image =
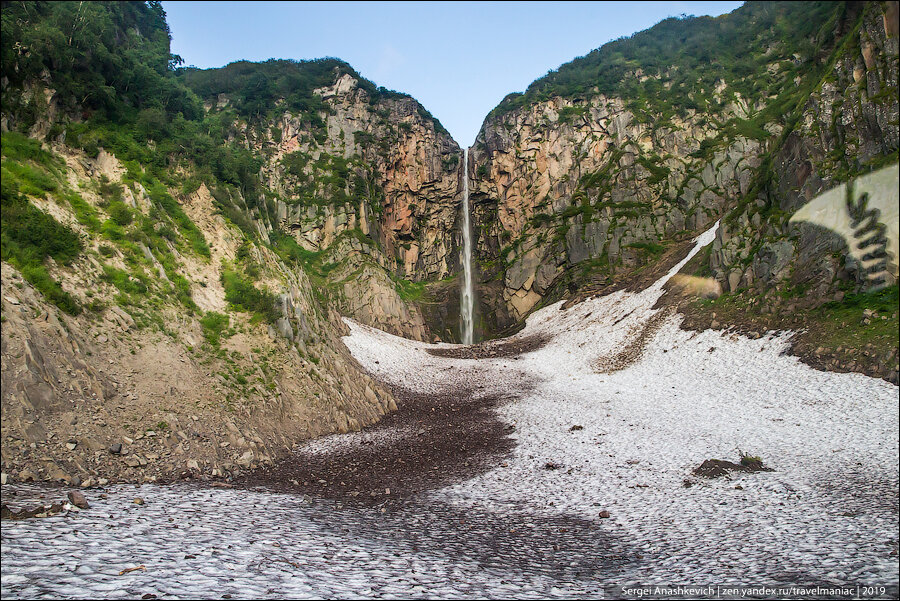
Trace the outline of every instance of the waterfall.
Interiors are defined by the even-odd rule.
[[[462,321],[461,339],[463,344],[472,344],[474,327],[474,288],[472,268],[472,233],[470,219],[468,177],[468,149],[464,149],[462,176],[463,187],[462,206],[463,223],[462,228],[463,244],[461,261],[463,266],[463,273],[464,279],[461,294],[461,304],[460,308]]]

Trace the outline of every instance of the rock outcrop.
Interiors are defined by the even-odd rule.
[[[477,258],[481,267],[482,301],[494,303],[484,311],[497,317],[487,330],[499,331],[520,320],[547,299],[559,297],[591,280],[601,282],[654,261],[669,246],[721,217],[726,217],[709,258],[709,269],[726,292],[757,284],[764,289],[790,277],[794,282],[854,279],[852,260],[846,266],[839,239],[806,225],[789,226],[788,217],[817,193],[849,177],[897,159],[897,62],[896,3],[855,3],[846,8],[823,6],[820,27],[805,51],[789,50],[792,41],[759,35],[754,41],[765,49],[767,93],[754,92],[741,70],[726,71],[713,83],[679,81],[679,65],[646,70],[627,62],[616,92],[601,92],[600,87],[569,94],[555,93],[553,74],[547,76],[546,93],[536,83],[519,100],[512,94],[487,117],[470,154]],[[772,17],[766,5],[751,3],[722,20],[741,18],[753,22]],[[558,72],[563,82],[579,77],[583,58]],[[638,36],[667,35],[662,24]],[[833,290],[826,285],[816,296],[824,302]],[[705,109],[698,108],[698,98],[707,98]]]
[[[84,486],[109,481],[162,481],[184,477],[211,478],[232,476],[286,456],[297,441],[333,432],[356,431],[397,407],[392,395],[363,373],[339,339],[345,328],[338,313],[321,305],[306,274],[285,264],[268,246],[253,244],[244,246],[265,285],[275,290],[275,321],[269,326],[246,312],[229,309],[220,278],[221,265],[234,262],[243,237],[236,227],[214,213],[210,194],[203,185],[181,202],[212,249],[210,258],[174,251],[193,301],[204,313],[194,312],[171,297],[172,282],[149,247],[143,246],[147,270],[118,285],[132,292],[126,296],[111,280],[112,264],[124,268],[127,255],[85,229],[80,232],[89,246],[81,260],[67,268],[53,268],[67,290],[87,308],[78,315],[67,315],[52,304],[15,268],[4,261],[2,275],[2,468],[5,481],[49,480]],[[94,159],[67,153],[64,179],[80,186],[86,204],[101,212],[103,198],[91,191],[102,164],[120,166],[110,155]],[[59,222],[80,225],[71,207],[63,201],[51,205]],[[128,191],[137,197],[135,210],[148,200],[139,185]],[[218,315],[225,322],[217,332],[205,319]],[[123,169],[105,169],[117,186]]]
[[[472,197],[474,201],[478,254],[483,260],[499,260],[504,266],[502,295],[513,318],[519,320],[534,308],[566,270],[593,258],[610,265],[636,266],[660,242],[686,230],[695,231],[711,222],[742,194],[746,193],[763,147],[756,141],[739,136],[707,158],[696,156],[704,141],[715,139],[718,132],[704,115],[695,113],[664,126],[638,121],[622,99],[599,95],[581,103],[558,97],[487,121],[477,139],[473,154]],[[726,117],[745,118],[747,108],[734,103],[726,108]]]
[[[897,162],[898,140],[898,63],[897,2],[856,4],[843,25],[848,39],[832,58],[824,79],[802,105],[795,128],[772,150],[771,173],[761,175],[770,177],[722,223],[710,256],[710,268],[727,292],[751,288],[760,293],[772,288],[807,290],[802,302],[810,307],[831,300],[839,288],[850,290],[865,283],[865,275],[850,253],[844,239],[811,223],[789,223],[789,217],[814,197],[848,179],[884,165]]]
[[[417,339],[426,339],[429,334],[418,307],[405,302],[397,289],[396,280],[416,282],[441,280],[458,271],[458,261],[459,147],[412,97],[372,98],[353,76],[346,74],[339,77],[333,86],[316,90],[326,107],[323,123],[313,125],[301,115],[285,114],[258,132],[243,127],[248,144],[266,159],[260,175],[268,188],[277,194],[274,219],[264,219],[263,230],[289,232],[306,251],[327,254],[328,266],[340,265],[326,288],[333,293],[341,310],[364,323]]]

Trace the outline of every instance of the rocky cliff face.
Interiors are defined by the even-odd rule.
[[[599,88],[571,94],[536,93],[522,97],[527,101],[505,101],[487,118],[471,152],[471,175],[482,298],[497,319],[483,325],[488,332],[500,330],[519,320],[542,302],[590,282],[602,282],[656,260],[668,245],[729,214],[709,257],[711,271],[727,292],[759,282],[763,288],[789,275],[799,257],[805,266],[796,273],[812,280],[824,270],[834,276],[840,271],[833,236],[810,233],[807,226],[787,226],[789,215],[819,191],[886,161],[897,161],[897,70],[896,3],[859,3],[834,11],[803,52],[790,49],[789,41],[756,36],[766,56],[757,85],[748,86],[739,69],[726,71],[709,86],[701,76],[684,91],[679,87],[679,65],[646,70],[632,67],[620,76],[621,93],[600,93]],[[763,18],[768,7],[756,4],[742,9],[751,23]],[[656,27],[640,36],[664,35]],[[697,108],[699,98],[707,98],[704,109]]]
[[[753,194],[724,221],[709,257],[711,271],[727,291],[752,288],[758,293],[774,288],[810,291],[797,301],[808,308],[828,301],[842,288],[847,292],[864,283],[865,277],[847,251],[845,241],[809,223],[792,224],[787,220],[794,212],[817,195],[854,176],[898,160],[898,49],[897,2],[857,4],[842,24],[846,40],[831,59],[826,75],[800,109],[796,125],[779,145],[772,148],[771,171],[761,174],[762,181]]]
[[[619,264],[630,268],[641,264],[660,242],[687,230],[694,231],[714,220],[734,199],[747,192],[763,146],[758,141],[739,136],[708,156],[697,156],[704,142],[715,138],[719,131],[703,114],[693,113],[663,126],[638,120],[622,98],[599,96],[579,102],[557,97],[486,122],[473,150],[472,183],[479,259],[502,264],[502,297],[511,320],[519,320],[536,306],[565,271],[588,260],[599,260],[605,268]],[[746,118],[749,108],[740,101],[727,104],[725,118]]]
[[[389,269],[401,277],[414,281],[446,278],[456,266],[453,260],[454,232],[458,202],[458,146],[446,132],[436,131],[434,121],[422,116],[418,102],[411,98],[385,99],[373,104],[351,75],[342,75],[332,87],[317,90],[329,109],[320,138],[296,116],[286,114],[269,129],[269,141],[258,141],[260,150],[267,148],[263,176],[270,189],[279,192],[278,225],[291,231],[302,245],[312,251],[327,249],[342,233],[357,229],[383,246],[384,259]],[[349,178],[343,190],[329,190],[319,177],[323,171],[335,175],[342,167],[334,164],[334,157],[346,161],[351,178],[362,178],[362,184]],[[315,206],[303,206],[302,189],[304,184],[313,185],[318,198],[338,197],[340,191],[356,196],[344,204],[319,203]],[[298,162],[305,162],[304,168],[292,169]]]
[[[351,75],[343,75],[330,87],[317,90],[326,107],[324,122],[314,127],[303,116],[285,112],[281,118],[256,130],[242,129],[248,145],[265,159],[260,176],[276,197],[274,219],[266,219],[261,229],[288,232],[307,252],[320,253],[330,270],[326,288],[341,311],[371,325],[416,339],[425,339],[430,335],[419,308],[406,302],[398,288],[398,279],[410,282],[435,281],[450,277],[458,268],[458,257],[459,147],[446,132],[436,128],[434,120],[422,113],[421,107],[412,97],[386,98],[373,103],[368,92]]]

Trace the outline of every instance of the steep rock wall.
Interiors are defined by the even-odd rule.
[[[536,306],[565,270],[590,259],[599,259],[607,265],[633,267],[645,260],[647,248],[686,230],[693,231],[711,222],[747,190],[764,148],[757,140],[738,136],[705,157],[701,152],[703,141],[715,139],[719,131],[706,115],[694,112],[665,125],[639,121],[621,98],[600,95],[580,103],[559,97],[486,121],[473,149],[472,182],[478,254],[480,258],[502,264],[502,298],[511,319],[520,319]],[[749,108],[739,101],[727,104],[723,118],[746,118]]]
[[[789,215],[817,193],[850,177],[897,159],[897,2],[821,5],[814,27],[807,29],[798,47],[792,37],[779,37],[766,28],[749,35],[762,57],[755,73],[747,77],[745,68],[727,70],[711,85],[707,79],[679,80],[682,64],[645,70],[631,66],[617,83],[620,93],[601,93],[598,87],[577,93],[554,94],[554,78],[517,99],[512,95],[487,117],[471,152],[470,172],[482,301],[495,320],[482,326],[487,333],[502,331],[549,298],[556,298],[589,282],[604,282],[653,262],[670,245],[718,218],[728,216],[709,255],[709,270],[728,292],[759,282],[762,289],[796,272],[801,280],[852,278],[842,266],[845,261],[832,236],[820,235],[806,225],[788,226]],[[728,33],[728,22],[742,23],[739,31],[771,17],[772,4],[750,3],[736,12],[694,28],[717,27]],[[578,78],[579,69],[591,69],[589,59],[579,59],[558,73],[562,82]],[[662,24],[635,37],[636,53],[655,36],[670,35]],[[793,14],[790,26],[801,27]]]
[[[847,250],[846,241],[809,223],[790,224],[790,215],[817,195],[850,178],[898,160],[898,57],[897,2],[858,4],[845,22],[846,42],[833,59],[826,75],[802,107],[795,127],[773,151],[770,172],[760,174],[763,179],[754,196],[732,213],[719,230],[709,259],[710,270],[728,292],[751,288],[761,292],[773,287],[812,290],[797,301],[810,306],[831,300],[840,287],[849,290],[864,284],[866,279]]]
[[[281,118],[260,129],[243,128],[248,145],[265,159],[260,175],[267,188],[275,193],[274,215],[260,214],[262,230],[288,232],[309,253],[324,253],[324,264],[330,269],[327,287],[339,310],[367,324],[423,341],[431,335],[419,308],[402,297],[398,284],[446,279],[458,269],[459,148],[449,135],[440,129],[413,98],[381,98],[375,104],[352,76],[344,74],[331,87],[316,90],[327,106],[322,125],[313,125],[300,114],[284,113]]]

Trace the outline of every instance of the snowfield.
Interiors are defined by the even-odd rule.
[[[434,597],[577,598],[621,595],[625,585],[887,585],[895,596],[898,579],[898,388],[864,375],[819,372],[784,354],[791,333],[773,333],[754,340],[730,332],[680,330],[680,316],[653,307],[663,292],[663,283],[714,237],[715,227],[699,237],[692,252],[659,281],[641,293],[618,292],[564,309],[558,303],[534,313],[516,338],[544,337],[544,347],[517,357],[473,360],[438,357],[427,350],[456,348],[405,340],[347,320],[352,332],[344,340],[357,360],[384,383],[436,393],[464,389],[508,399],[497,411],[511,427],[516,449],[496,467],[464,482],[421,494],[393,507],[360,507],[292,495],[181,486],[112,487],[106,500],[88,490],[92,508],[65,516],[4,523],[2,533],[2,597],[73,596],[125,598],[148,593],[169,597]],[[697,477],[691,471],[709,458],[738,462],[742,454],[759,457],[773,472],[735,473],[714,480]],[[363,433],[317,440],[310,448],[328,449],[366,437]],[[45,489],[19,485],[3,491],[34,496]],[[142,508],[129,502],[137,494],[148,501]],[[139,565],[147,569],[120,575],[119,570]]]
[[[898,583],[898,388],[888,382],[860,375],[816,371],[784,353],[791,333],[773,334],[754,340],[733,333],[682,331],[678,315],[665,316],[638,362],[613,373],[598,373],[597,365],[625,348],[660,311],[651,309],[662,294],[665,282],[714,237],[715,227],[699,237],[692,252],[654,285],[637,294],[622,291],[561,310],[561,302],[534,313],[517,337],[551,336],[547,345],[516,360],[449,360],[427,354],[426,346],[353,323],[347,343],[358,360],[381,379],[402,386],[435,389],[475,383],[486,393],[515,391],[523,380],[530,384],[519,399],[502,407],[501,418],[515,426],[516,450],[505,466],[433,495],[452,505],[555,514],[563,512],[594,520],[602,508],[612,513],[605,527],[625,537],[655,559],[629,577],[632,583],[754,584],[759,583]],[[775,472],[739,473],[713,481],[691,476],[691,470],[710,457],[738,462],[741,453],[759,457]],[[448,380],[448,373],[463,374],[462,381]],[[555,470],[542,469],[548,462],[561,466]]]

